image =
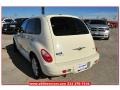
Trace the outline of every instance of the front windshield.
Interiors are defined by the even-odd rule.
[[[102,24],[106,25],[107,24],[105,20],[92,20],[91,19],[90,24]]]
[[[5,22],[13,22],[13,20],[11,19],[6,19]]]

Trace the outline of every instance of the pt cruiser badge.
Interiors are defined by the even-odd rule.
[[[79,47],[72,50],[81,50],[86,47]]]

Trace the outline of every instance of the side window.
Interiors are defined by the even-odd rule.
[[[26,31],[26,33],[31,34],[40,34],[41,30],[41,26],[40,19],[38,18],[33,18],[35,19],[30,19],[27,24]]]
[[[21,26],[21,30],[25,31],[24,32],[25,34],[26,30],[25,32],[26,27],[28,20],[26,20]]]
[[[40,34],[41,32],[41,22],[39,18],[36,18],[35,21],[35,26],[36,30],[35,28],[34,34]]]

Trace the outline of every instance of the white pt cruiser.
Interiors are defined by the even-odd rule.
[[[69,73],[77,73],[81,72],[90,68],[96,63],[97,63],[99,59],[99,55],[97,51],[96,50],[94,42],[89,30],[88,29],[84,22],[79,19],[79,18],[75,16],[65,15],[47,15],[49,16],[44,16],[32,18],[28,19],[22,24],[20,32],[13,37],[14,50],[18,50],[25,58],[31,62],[32,69],[34,77],[37,79],[40,77],[40,71],[42,71],[45,75],[50,76],[54,76],[65,75]]]

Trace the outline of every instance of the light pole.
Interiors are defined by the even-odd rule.
[[[41,7],[41,11],[42,15],[45,15],[45,7]]]

